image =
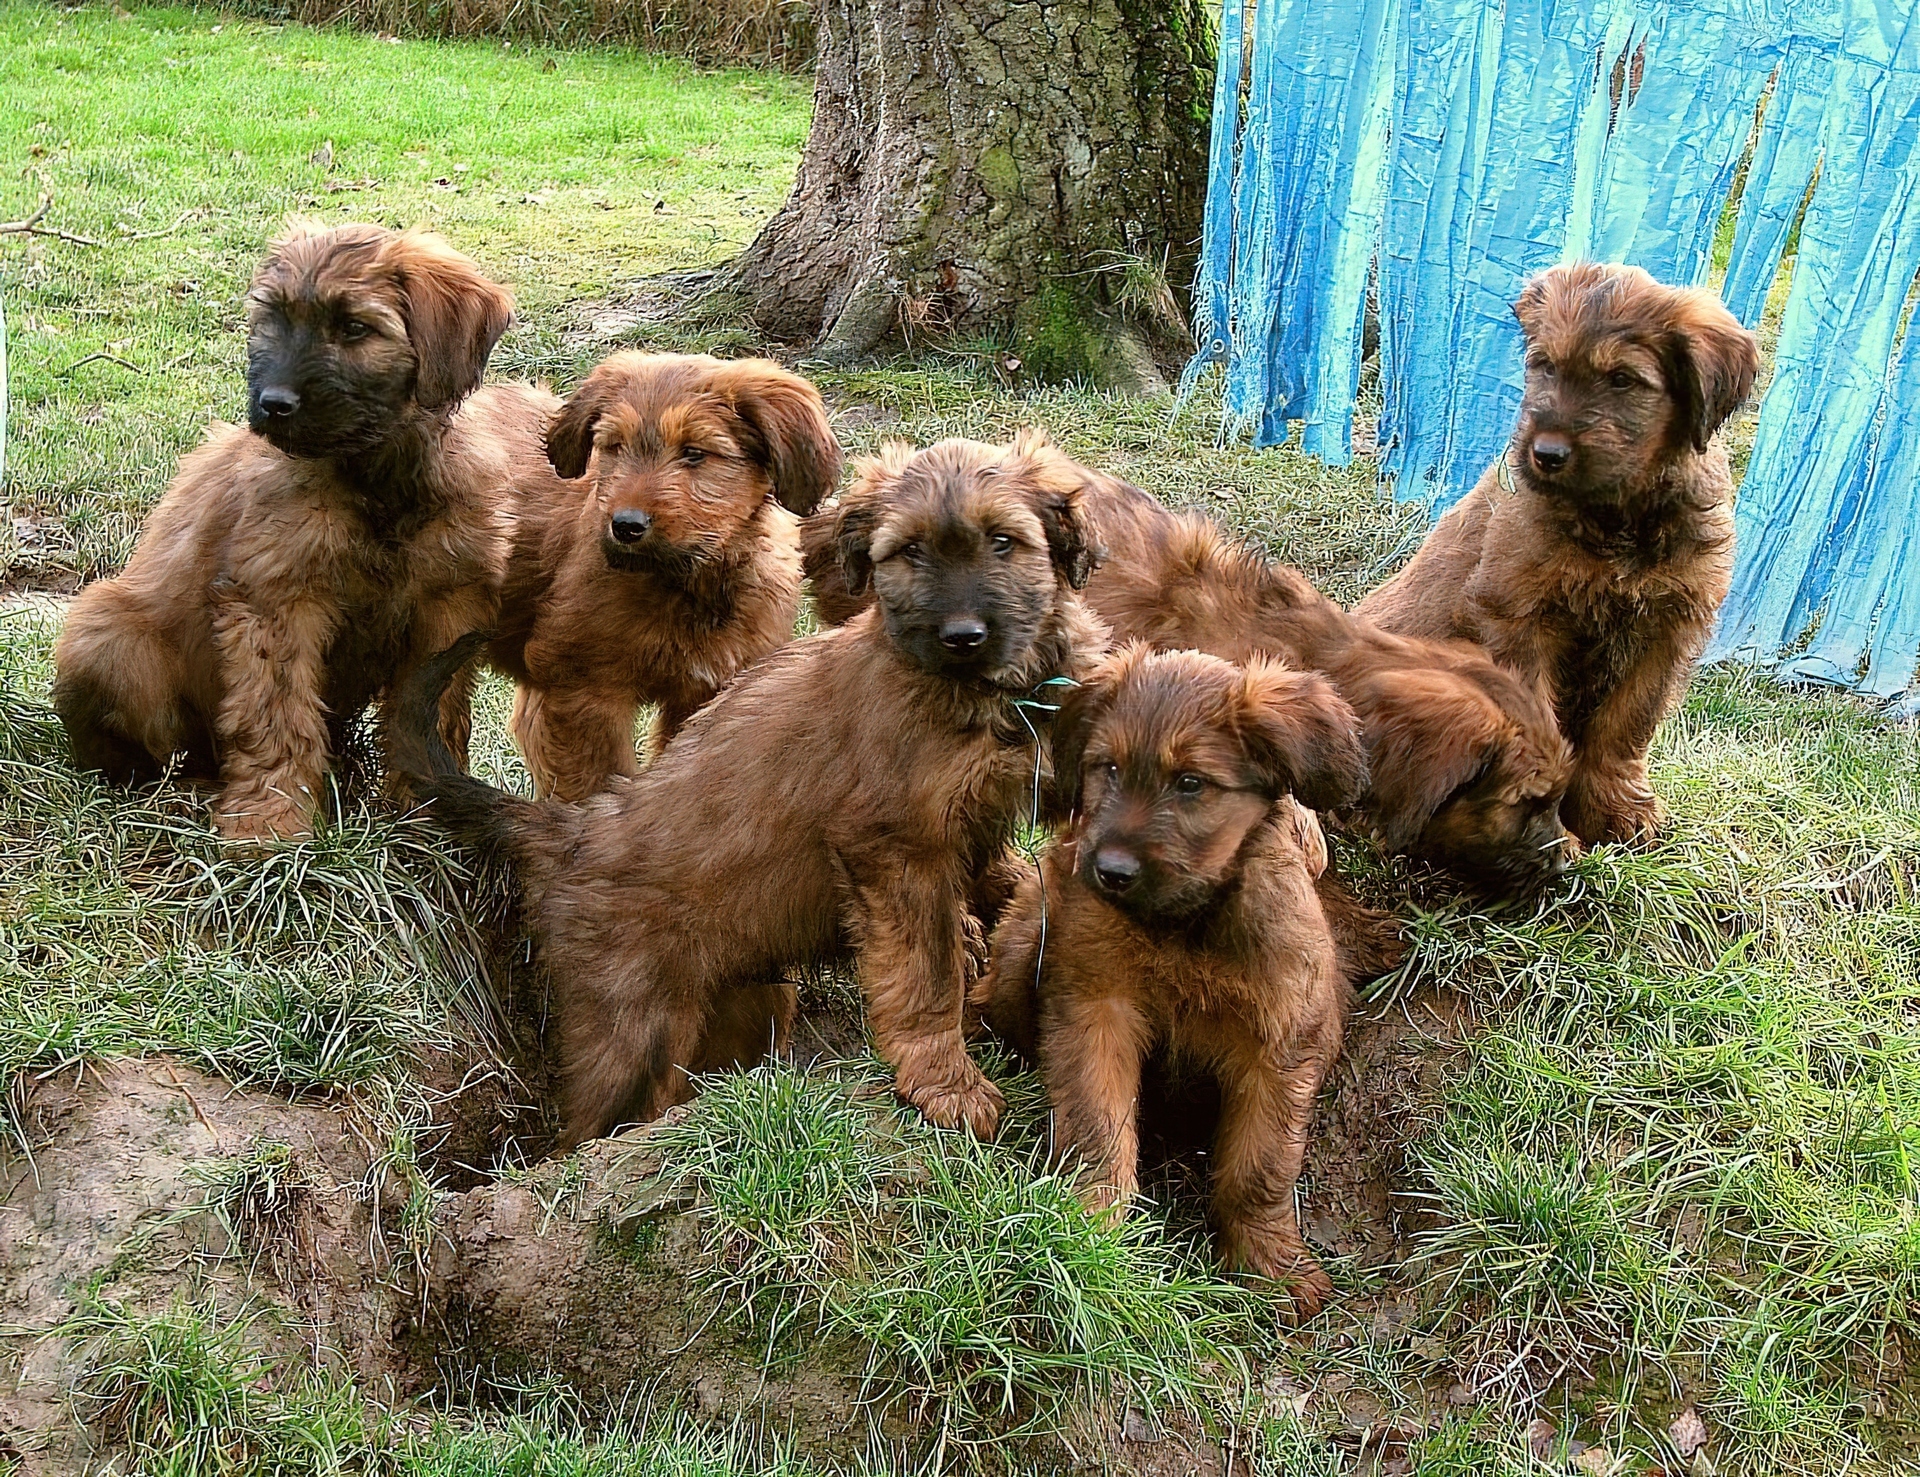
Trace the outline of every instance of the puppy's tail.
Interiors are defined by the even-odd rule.
[[[514,878],[524,907],[531,907],[551,879],[566,827],[562,812],[570,808],[525,799],[495,788],[464,773],[439,730],[441,696],[455,677],[492,637],[492,632],[471,632],[409,674],[392,693],[389,720],[389,763],[406,779],[416,799],[425,804],[434,822],[489,863],[507,866]]]

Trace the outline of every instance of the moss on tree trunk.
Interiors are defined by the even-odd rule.
[[[1157,388],[1189,349],[1184,298],[1167,285],[1191,280],[1205,183],[1213,36],[1207,6],[1197,0],[821,0],[814,122],[790,199],[718,284],[744,298],[761,330],[845,363],[892,344],[932,339],[1000,345],[1032,374],[1136,390]]]

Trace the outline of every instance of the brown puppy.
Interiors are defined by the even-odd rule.
[[[1373,779],[1359,806],[1388,849],[1427,859],[1496,894],[1527,893],[1559,876],[1576,850],[1557,816],[1569,772],[1569,755],[1544,698],[1468,644],[1397,637],[1349,616],[1295,571],[1232,542],[1203,516],[1175,514],[1140,488],[1088,471],[1088,506],[1104,551],[1085,597],[1121,640],[1142,639],[1162,649],[1194,648],[1243,664],[1259,652],[1274,655],[1299,668],[1324,671],[1359,716]],[[1391,966],[1398,954],[1366,939],[1378,931],[1329,872],[1321,890],[1345,949],[1358,952],[1350,978],[1368,978]],[[842,620],[861,603],[846,590],[827,555],[827,513],[802,524],[803,556],[821,619]]]
[[[220,780],[213,819],[230,838],[290,837],[308,829],[332,756],[363,709],[395,679],[469,629],[493,621],[509,543],[509,484],[540,461],[540,433],[558,401],[526,386],[475,391],[492,347],[511,319],[511,297],[438,237],[371,226],[295,224],[274,243],[249,292],[249,428],[217,425],[181,465],[122,574],[93,585],[75,601],[57,648],[54,699],[79,763],[126,782],[154,778],[179,754],[189,775]],[[467,679],[450,688],[440,714],[446,742],[463,757],[467,738]]]
[[[546,433],[552,471],[518,488],[518,523],[492,662],[518,682],[512,727],[540,795],[576,801],[603,787],[610,775],[637,773],[632,736],[637,707],[657,703],[656,749],[737,672],[791,639],[801,586],[796,514],[809,514],[838,483],[842,458],[819,394],[809,382],[766,360],[724,362],[704,356],[624,353],[602,362],[568,400]]]
[[[1228,540],[1211,521],[1194,514],[1176,515],[1136,487],[1101,477],[1089,506],[1109,555],[1088,586],[1087,599],[1122,639],[1143,639],[1163,649],[1193,647],[1241,664],[1264,652],[1300,668],[1324,672],[1358,715],[1372,778],[1356,807],[1389,850],[1423,858],[1494,894],[1524,894],[1557,878],[1578,850],[1559,820],[1559,805],[1570,772],[1568,751],[1544,697],[1469,644],[1399,637],[1344,612],[1298,572]]]
[[[728,998],[852,941],[877,1047],[896,1070],[896,1091],[935,1123],[994,1133],[1002,1098],[967,1055],[961,1032],[966,981],[982,940],[966,906],[969,885],[1004,843],[1026,801],[1034,762],[1027,714],[1014,706],[1054,676],[1077,676],[1105,644],[1105,633],[1072,593],[1091,563],[1074,468],[1040,438],[1026,437],[1007,447],[951,440],[915,454],[900,446],[867,463],[841,507],[837,538],[851,588],[875,587],[879,608],[838,629],[794,642],[743,672],[641,773],[578,805],[518,800],[461,776],[435,744],[426,682],[410,701],[411,767],[444,825],[511,861],[559,1001],[569,1144],[658,1114],[690,1093],[686,1068],[713,1059],[717,1018],[751,1019]]]
[[[1500,662],[1546,688],[1575,757],[1562,815],[1570,829],[1589,844],[1657,833],[1666,813],[1647,782],[1646,755],[1653,733],[1680,695],[1728,588],[1734,554],[1731,472],[1715,433],[1750,393],[1758,366],[1757,342],[1709,291],[1665,287],[1637,268],[1580,263],[1553,268],[1530,282],[1514,306],[1527,338],[1527,386],[1511,445],[1468,495],[1436,524],[1410,565],[1359,604],[1357,613],[1405,634],[1477,640]]]
[[[1115,653],[1064,706],[1053,735],[1055,772],[1069,792],[1076,818],[1017,892],[994,936],[990,971],[975,989],[991,1025],[1018,1045],[1031,1028],[1054,1110],[1057,1150],[1080,1158],[1095,1204],[1123,1203],[1136,1191],[1142,1066],[1155,1050],[1217,1076],[1223,1103],[1213,1156],[1213,1213],[1225,1262],[1290,1282],[1299,1310],[1310,1314],[1333,1289],[1299,1233],[1293,1198],[1316,1093],[1340,1046],[1348,996],[1314,886],[1327,861],[1324,838],[1310,809],[1345,805],[1365,783],[1366,763],[1352,712],[1322,675],[1292,672],[1261,657],[1244,669],[1196,652],[1156,653],[1136,642]]]

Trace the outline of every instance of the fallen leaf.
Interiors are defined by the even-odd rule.
[[[1415,1357],[1431,1364],[1443,1364],[1447,1357],[1446,1347],[1443,1341],[1431,1335],[1424,1335],[1413,1340],[1409,1346],[1409,1352]]]
[[[1593,1477],[1609,1477],[1616,1467],[1615,1459],[1607,1448],[1598,1445],[1588,1447],[1575,1456],[1573,1463],[1574,1468]]]
[[[1536,1417],[1526,1426],[1525,1437],[1535,1460],[1543,1462],[1548,1460],[1558,1433],[1556,1425],[1543,1417]]]
[[[1668,1436],[1675,1448],[1683,1457],[1690,1458],[1708,1443],[1708,1433],[1703,1420],[1694,1406],[1689,1405],[1676,1416],[1668,1427]]]

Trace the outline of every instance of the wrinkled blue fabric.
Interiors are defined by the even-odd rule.
[[[1576,159],[1582,140],[1593,134],[1592,106],[1607,84],[1598,57],[1621,8],[1604,2],[1577,6],[1548,0],[1408,0],[1401,48],[1387,201],[1379,254],[1383,397],[1379,440],[1398,495],[1445,508],[1468,490],[1507,439],[1522,389],[1521,338],[1509,306],[1527,277],[1560,259],[1574,202]]]
[[[1734,584],[1709,655],[1772,662],[1790,648],[1806,648],[1784,666],[1787,674],[1889,696],[1909,688],[1920,643],[1914,634],[1920,567],[1904,557],[1914,515],[1916,417],[1920,417],[1920,367],[1903,340],[1907,298],[1920,272],[1920,4],[1883,2],[1846,6],[1824,115],[1818,180],[1806,207],[1776,358],[1736,516],[1738,547]]]
[[[1761,127],[1741,198],[1724,290],[1730,308],[1749,326],[1760,320],[1790,236],[1805,207],[1772,383],[1739,502],[1739,566],[1712,653],[1776,663],[1792,648],[1787,673],[1891,694],[1907,688],[1920,650],[1920,347],[1908,347],[1902,309],[1920,266],[1920,0],[1361,0],[1342,6],[1262,0],[1224,17],[1207,227],[1195,306],[1203,336],[1186,384],[1207,364],[1224,364],[1228,429],[1276,445],[1301,421],[1307,451],[1344,463],[1370,273],[1380,306],[1381,462],[1397,496],[1444,510],[1471,486],[1508,437],[1522,389],[1521,338],[1509,306],[1528,276],[1556,262],[1584,257],[1637,263],[1667,282],[1702,282],[1757,110]]]
[[[1212,174],[1195,296],[1201,349],[1182,382],[1189,387],[1199,369],[1220,362],[1226,366],[1225,410],[1231,424],[1267,445],[1287,438],[1289,421],[1304,419],[1306,448],[1338,464],[1348,460],[1367,270],[1373,252],[1387,131],[1391,0],[1368,0],[1333,8],[1310,0],[1268,0],[1255,13],[1241,129],[1242,8],[1229,5],[1224,14],[1212,136]]]

